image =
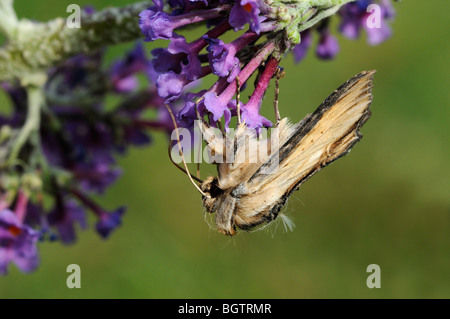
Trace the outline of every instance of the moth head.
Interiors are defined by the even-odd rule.
[[[217,205],[218,204],[217,199],[222,193],[223,195],[223,190],[219,188],[218,183],[218,179],[217,177],[209,176],[201,185],[201,190],[208,196],[203,196],[203,204],[206,209],[209,213],[216,211]]]

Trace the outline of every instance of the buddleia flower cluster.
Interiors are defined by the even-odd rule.
[[[335,12],[337,8],[324,5],[303,10],[307,1],[237,0],[186,0],[170,1],[155,0],[155,5],[141,13],[139,22],[146,41],[165,40],[169,42],[167,47],[154,49],[149,73],[151,79],[156,85],[159,96],[168,102],[181,98],[188,100],[178,114],[178,119],[182,126],[188,128],[192,126],[198,112],[201,117],[208,117],[211,125],[216,126],[221,123],[227,128],[239,109],[241,119],[250,127],[256,129],[272,126],[272,122],[259,114],[263,97],[271,79],[279,73],[279,64],[288,51],[292,51],[297,62],[303,59],[312,44],[312,37],[315,32],[319,37],[316,52],[318,57],[325,60],[333,58],[339,52],[339,44],[330,27],[330,17],[322,18]],[[339,20],[339,31],[348,38],[353,39],[358,37],[362,29],[366,30],[369,44],[378,44],[389,38],[391,32],[388,23],[394,16],[393,8],[389,0],[383,0],[379,2],[359,0],[342,6],[336,14]],[[234,97],[236,93],[245,87],[247,80],[257,72],[257,80],[247,103],[237,106]],[[205,25],[210,28],[203,36],[189,42],[181,32],[190,27],[199,27]],[[196,81],[210,75],[216,76],[216,82],[208,89],[193,93],[190,88]],[[380,12],[379,25],[370,29],[367,19],[371,19],[371,12],[366,9],[375,2]],[[234,39],[225,43],[221,38],[226,33],[233,33]]]
[[[370,1],[325,1],[223,0],[154,0],[154,4],[136,15],[135,22],[142,32],[142,39],[124,57],[105,68],[105,48],[74,56],[47,70],[43,86],[39,88],[26,84],[27,80],[4,82],[0,85],[11,101],[11,111],[0,115],[0,274],[6,274],[11,262],[24,272],[34,271],[39,265],[38,242],[59,241],[65,244],[76,242],[76,228],[88,228],[88,212],[97,218],[94,227],[102,238],[108,238],[115,229],[121,225],[125,207],[109,209],[103,207],[94,199],[96,195],[102,194],[120,177],[121,171],[117,164],[117,158],[124,155],[131,146],[147,146],[151,144],[150,130],[161,130],[170,134],[175,127],[167,108],[175,114],[177,125],[191,130],[197,117],[206,118],[212,126],[221,127],[226,130],[230,127],[232,117],[237,117],[249,127],[256,129],[272,126],[272,121],[262,116],[260,111],[265,93],[272,79],[282,76],[281,61],[291,51],[296,62],[301,61],[312,47],[314,35],[318,37],[315,53],[321,59],[332,59],[339,51],[339,45],[331,26],[330,19],[338,19],[338,32],[351,39],[357,39],[364,30],[369,44],[377,45],[391,36],[389,24],[395,15],[390,0]],[[380,10],[378,25],[374,28],[370,27],[373,16],[370,7],[375,3]],[[147,52],[145,43],[157,40],[165,45]],[[201,81],[207,77],[214,80],[211,86],[201,89]],[[250,91],[248,101],[240,101],[239,94],[245,89]],[[192,36],[203,26],[204,34],[196,38]],[[253,75],[255,85],[248,83]],[[112,95],[114,103],[106,103]]]
[[[118,156],[123,156],[130,146],[142,147],[152,143],[148,129],[157,129],[170,132],[174,127],[153,84],[147,81],[143,86],[139,81],[138,74],[145,74],[149,64],[143,47],[140,42],[131,52],[108,68],[104,70],[104,51],[74,57],[48,72],[48,80],[45,87],[46,106],[40,115],[41,126],[36,138],[39,148],[37,153],[30,140],[14,156],[13,151],[20,129],[26,124],[27,106],[30,99],[28,92],[18,84],[3,83],[2,87],[12,101],[12,111],[9,116],[1,115],[0,120],[1,130],[0,149],[2,160],[0,167],[0,274],[6,274],[8,263],[13,262],[22,270],[27,272],[35,269],[38,264],[36,242],[58,240],[68,245],[76,241],[76,228],[87,229],[87,212],[94,214],[98,218],[94,228],[102,238],[107,238],[121,223],[125,207],[108,210],[93,200],[93,195],[101,194],[119,178],[121,171],[116,162]],[[105,97],[113,95],[119,102],[113,108],[107,109]],[[158,115],[150,117],[144,113],[151,108]]]

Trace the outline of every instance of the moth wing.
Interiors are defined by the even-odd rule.
[[[278,133],[276,143],[274,143],[273,136],[266,136],[267,131],[261,131],[259,137],[255,129],[247,127],[246,123],[242,123],[238,126],[233,139],[227,139],[227,153],[225,157],[226,161],[218,165],[219,181],[219,185],[221,189],[227,189],[232,188],[243,182],[248,180],[263,164],[267,162],[273,151],[277,151],[280,142],[284,143],[295,131],[296,125],[292,125],[286,118],[281,120],[278,126]]]
[[[240,184],[233,190],[232,195],[240,198],[237,208],[243,212],[255,216],[264,212],[272,211],[277,214],[279,209],[283,206],[289,195],[310,177],[324,167],[340,157],[348,153],[355,143],[359,141],[362,137],[359,130],[371,114],[369,109],[372,99],[372,86],[374,71],[366,71],[357,75],[342,85],[336,90],[317,108],[315,112],[305,118],[300,124],[295,127],[295,131],[281,146],[278,151],[273,153],[267,161],[246,181]],[[258,209],[248,209],[257,207]]]

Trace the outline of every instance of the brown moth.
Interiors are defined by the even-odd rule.
[[[267,155],[252,160],[217,163],[218,177],[209,176],[201,185],[204,206],[209,213],[215,213],[215,222],[219,232],[231,236],[236,234],[236,229],[249,230],[256,226],[271,222],[276,218],[289,197],[303,183],[321,169],[337,159],[347,154],[354,145],[362,137],[359,130],[371,115],[369,108],[372,100],[372,82],[375,71],[365,71],[355,76],[335,90],[315,111],[296,124],[289,124],[287,117],[277,122],[278,133],[278,145],[269,144]],[[203,137],[214,154],[221,155],[231,150],[235,159],[244,156],[248,145],[252,143],[267,143],[267,140],[258,139],[255,133],[248,129],[244,123],[239,124],[233,139],[223,135],[223,142],[216,141],[207,133],[209,126],[205,121],[199,121]],[[254,154],[246,154],[251,160]],[[278,161],[272,169],[274,160]]]

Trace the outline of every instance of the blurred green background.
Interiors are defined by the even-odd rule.
[[[397,17],[392,25],[395,34],[390,40],[377,47],[369,47],[363,38],[353,42],[339,36],[341,51],[335,60],[328,62],[317,60],[312,50],[301,64],[295,66],[290,55],[283,62],[287,76],[281,80],[280,107],[282,115],[298,121],[311,111],[339,85],[362,70],[376,69],[372,116],[362,130],[364,137],[347,156],[320,172],[292,196],[284,212],[295,220],[295,231],[286,233],[279,224],[254,233],[242,233],[231,239],[211,230],[204,219],[200,196],[184,175],[171,165],[167,157],[167,137],[161,133],[155,133],[153,146],[143,149],[133,149],[120,163],[124,169],[124,175],[100,201],[109,209],[125,204],[129,207],[122,226],[108,241],[101,240],[92,229],[80,233],[77,244],[67,247],[57,243],[40,243],[41,266],[34,274],[21,274],[13,265],[8,276],[0,278],[0,298],[450,298],[450,176],[448,170],[450,156],[449,105],[449,2],[445,0],[426,1],[412,0],[395,4]],[[73,1],[47,0],[26,1],[16,0],[16,6],[20,16],[41,20],[65,15],[66,6]],[[81,266],[81,289],[67,289],[66,284],[66,266],[73,263]],[[366,285],[366,266],[377,263],[381,268],[381,289],[369,289]],[[112,4],[122,5],[132,1],[79,0],[79,5],[93,4],[99,9]],[[272,119],[273,83],[264,105],[264,114]],[[125,45],[111,50],[111,59],[120,55],[129,46]]]

